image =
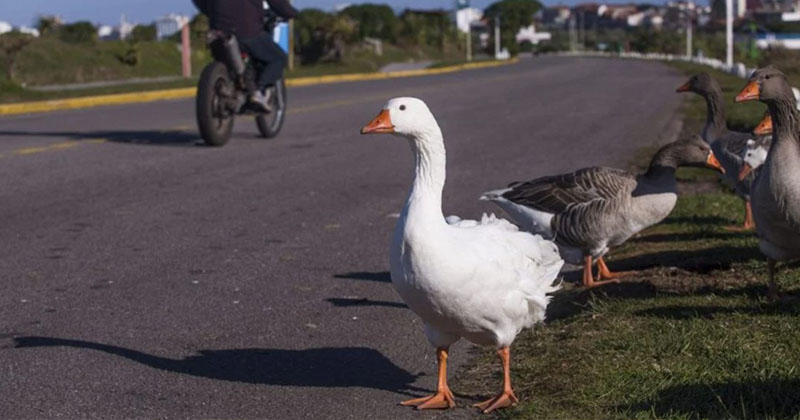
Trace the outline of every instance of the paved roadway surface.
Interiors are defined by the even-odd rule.
[[[516,65],[435,76],[290,89],[290,113],[279,139],[257,140],[252,120],[238,120],[235,138],[223,148],[198,147],[191,100],[184,100],[0,118],[0,418],[264,418],[383,419],[475,416],[465,397],[459,398],[460,407],[447,413],[419,413],[395,403],[434,388],[435,359],[413,314],[405,308],[391,286],[387,271],[389,238],[411,180],[411,156],[405,141],[389,136],[360,136],[358,132],[391,96],[412,95],[425,98],[442,126],[449,154],[444,213],[472,217],[495,208],[476,199],[481,192],[517,180],[594,164],[624,165],[638,147],[657,141],[673,120],[682,97],[673,92],[684,79],[675,71],[659,63],[554,57],[525,60]],[[451,356],[453,376],[472,352],[467,345],[458,345]]]

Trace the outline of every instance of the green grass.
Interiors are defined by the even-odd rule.
[[[53,99],[190,86],[196,84],[196,77],[210,60],[210,53],[204,48],[194,48],[192,56],[192,67],[195,78],[172,82],[132,84],[101,88],[43,92],[24,88],[29,86],[78,83],[98,81],[167,76],[179,76],[181,72],[180,53],[176,44],[169,42],[143,42],[136,45],[137,64],[125,64],[124,59],[131,48],[129,43],[118,41],[105,41],[92,44],[69,44],[54,38],[45,37],[36,40],[21,52],[16,62],[14,83],[9,82],[4,73],[0,75],[0,103]],[[338,74],[375,72],[388,63],[429,59],[437,61],[455,61],[459,52],[450,50],[443,52],[435,48],[402,48],[384,43],[383,55],[377,56],[368,48],[361,46],[349,46],[342,62],[298,65],[291,71],[287,71],[286,77],[305,77]],[[5,69],[8,58],[0,54],[0,69]]]
[[[619,284],[588,291],[575,287],[580,273],[567,273],[564,289],[557,293],[548,311],[548,324],[520,334],[512,349],[512,380],[521,402],[517,407],[497,414],[502,419],[800,419],[800,267],[783,265],[778,278],[784,296],[774,303],[765,299],[766,265],[753,233],[727,232],[725,225],[742,223],[743,207],[740,199],[721,188],[714,172],[698,170],[679,171],[682,189],[695,192],[681,196],[670,218],[611,252],[608,260],[612,270],[642,270]],[[492,395],[500,386],[499,365],[493,354],[481,352],[453,383],[453,389],[477,396]],[[706,110],[691,97],[684,108],[687,130],[700,130]],[[736,109],[731,100],[730,120],[752,125],[762,115],[759,107]],[[728,97],[744,84],[741,79],[719,76]],[[648,148],[636,160],[646,162],[654,148]],[[696,69],[684,66],[689,74]]]

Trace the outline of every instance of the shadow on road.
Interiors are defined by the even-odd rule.
[[[337,274],[332,277],[342,279],[349,279],[370,281],[390,283],[391,279],[390,273],[386,271],[381,272],[352,272],[341,274]]]
[[[373,300],[366,298],[328,298],[327,301],[338,307],[370,306],[401,308],[408,308],[406,304],[396,302]]]
[[[296,350],[251,348],[223,350],[200,350],[198,354],[181,359],[171,359],[121,347],[86,341],[34,336],[15,337],[15,348],[55,347],[59,346],[95,350],[125,358],[155,369],[201,377],[236,382],[284,386],[319,387],[360,387],[385,390],[411,395],[408,391],[423,391],[411,385],[419,375],[414,375],[395,365],[377,350],[361,347],[334,347]]]
[[[47,131],[0,131],[0,136],[20,136],[43,137],[55,137],[66,138],[77,141],[103,139],[112,142],[131,144],[156,145],[159,146],[189,146],[202,145],[199,135],[195,133],[176,130],[141,130],[121,131],[109,130],[107,131],[94,131],[80,132],[58,131],[49,132]]]

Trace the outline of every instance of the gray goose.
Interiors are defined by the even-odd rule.
[[[796,108],[796,104],[792,90],[784,74],[775,67],[767,66],[753,73],[744,89],[736,98],[737,102],[752,100],[759,100],[767,105],[773,124],[773,141],[766,159],[752,187],[753,209],[760,250],[767,256],[769,272],[769,297],[776,297],[775,270],[777,262],[791,260],[800,258],[800,136],[800,113]]]
[[[492,201],[504,210],[521,228],[554,240],[559,248],[562,258],[573,264],[583,264],[583,286],[594,287],[617,281],[620,276],[630,273],[611,273],[602,257],[610,248],[621,244],[638,232],[662,221],[672,210],[677,201],[675,171],[678,166],[708,166],[719,170],[723,170],[707,143],[697,136],[664,145],[653,157],[646,174],[636,176],[626,171],[605,167],[591,167],[560,175],[546,176],[529,181],[512,183],[507,188],[486,192],[480,199]],[[593,258],[598,264],[598,280],[594,279],[592,268]]]
[[[742,157],[748,140],[754,139],[753,134],[729,130],[726,122],[723,93],[717,81],[707,73],[701,73],[692,77],[683,85],[678,88],[676,92],[693,92],[703,97],[707,106],[707,116],[705,125],[701,134],[703,139],[709,144],[725,170],[723,177],[726,183],[731,186],[744,201],[745,205],[745,218],[742,226],[729,226],[728,230],[751,230],[753,226],[752,209],[749,197],[749,189],[750,183],[746,180],[739,182],[738,177],[743,165]]]

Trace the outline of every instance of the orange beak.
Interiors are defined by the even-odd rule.
[[[759,94],[759,88],[757,82],[753,81],[750,81],[735,98],[735,102],[741,102],[753,100],[758,100],[760,95]]]
[[[738,175],[738,180],[741,181],[745,179],[752,171],[753,169],[749,164],[745,163],[744,163]]]
[[[721,165],[715,156],[713,152],[710,151],[708,157],[706,161],[706,165],[710,168],[715,169],[719,171],[724,174],[725,170]]]
[[[754,135],[768,135],[773,132],[773,128],[771,116],[767,113],[761,121],[753,131]]]
[[[383,109],[375,118],[361,129],[361,134],[369,134],[392,133],[394,132],[394,127],[392,123],[390,115],[388,110]]]
[[[686,82],[686,83],[682,85],[676,89],[676,92],[686,92],[690,91],[690,82]]]

